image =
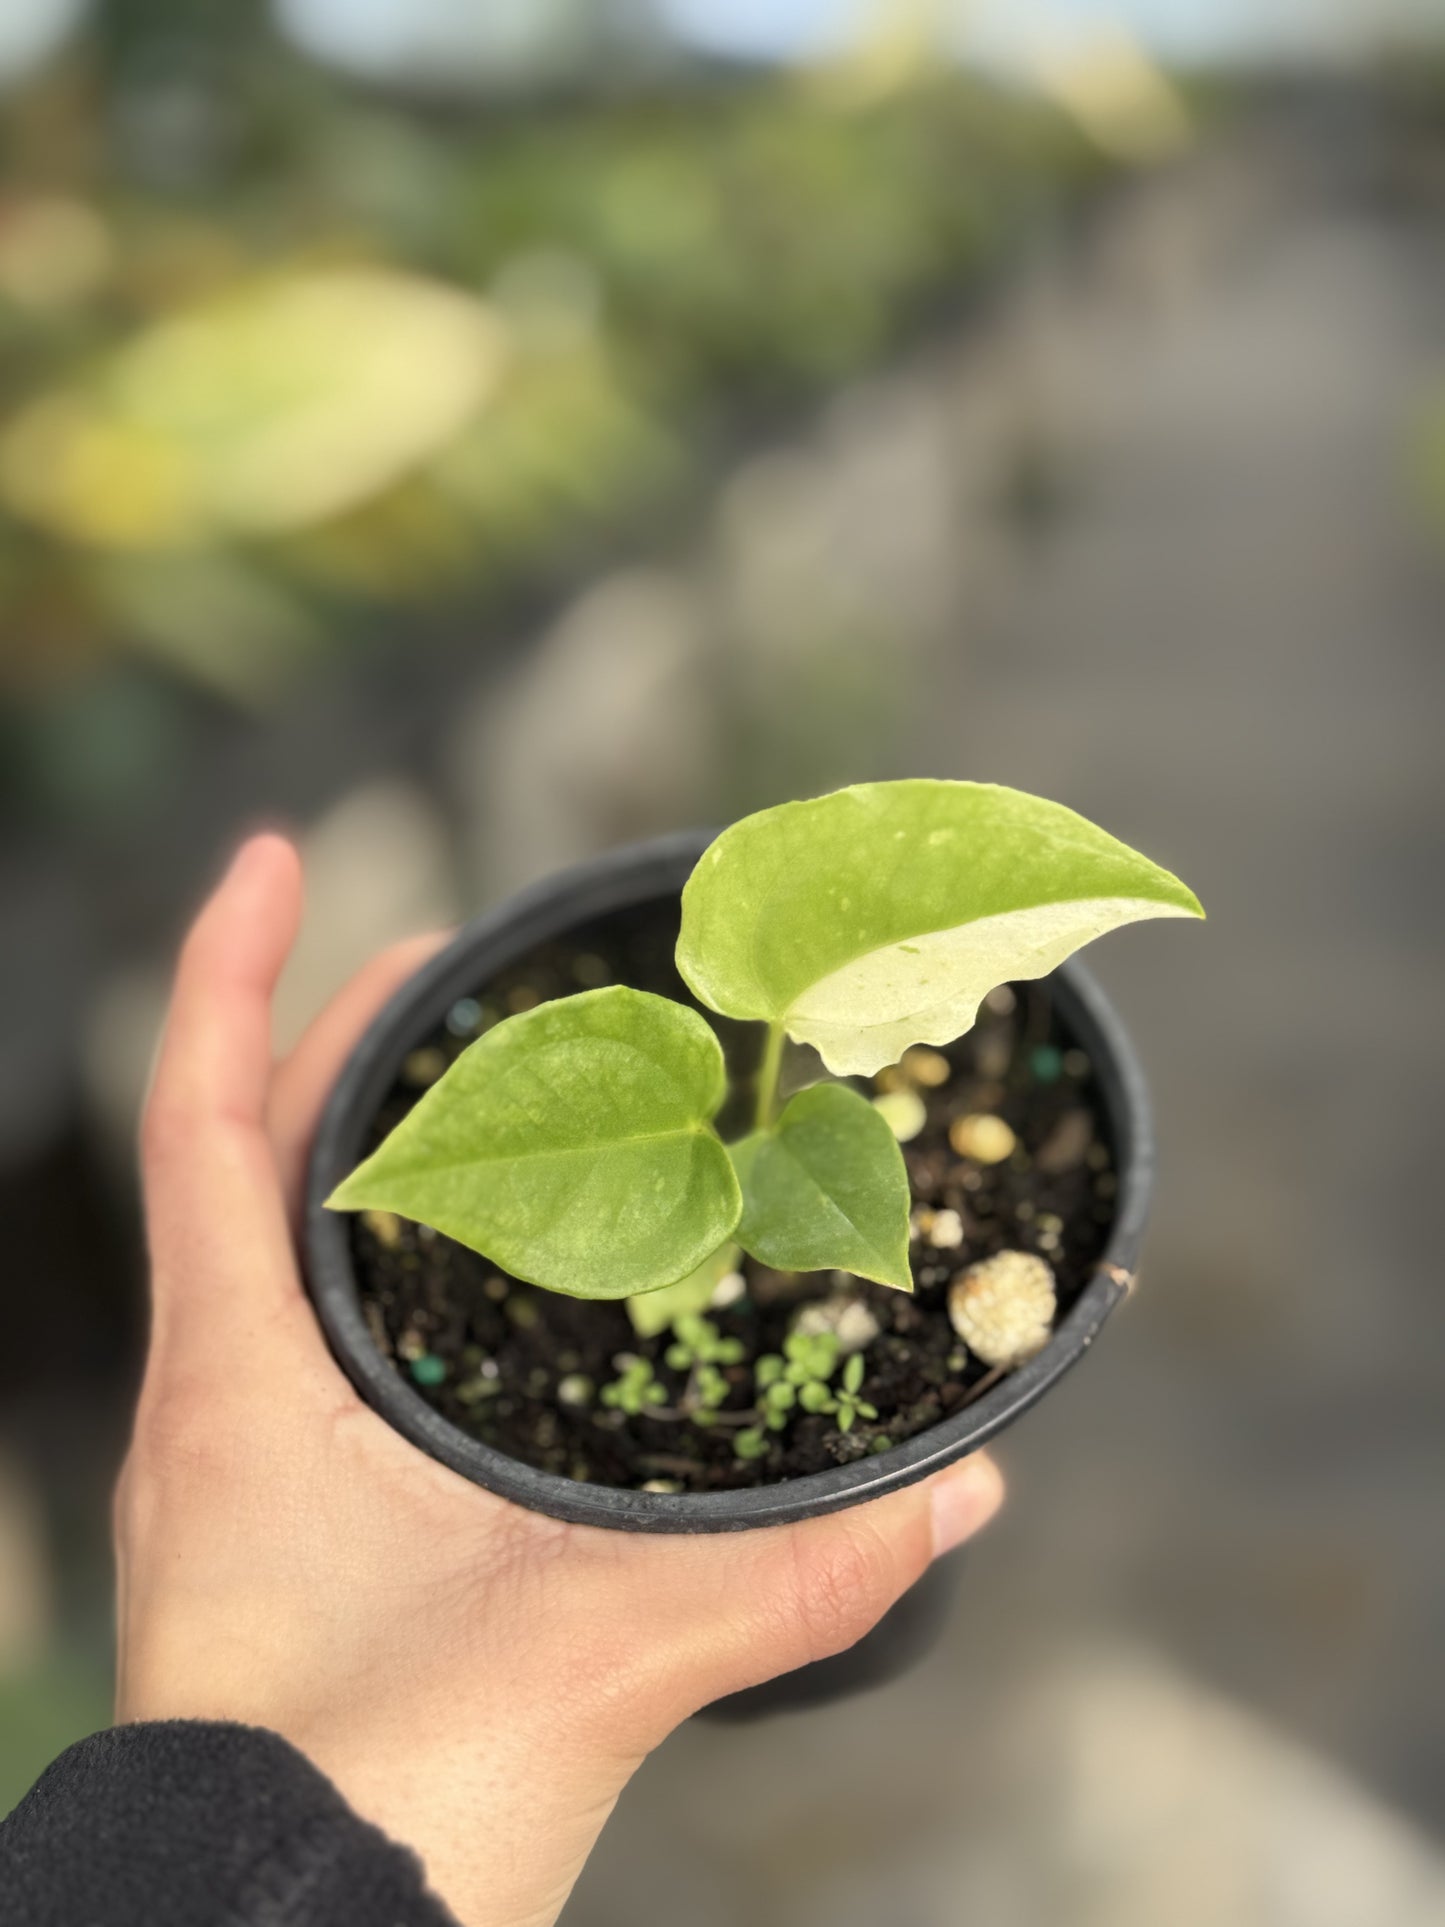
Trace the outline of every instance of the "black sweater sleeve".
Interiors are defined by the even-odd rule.
[[[63,1753],[0,1827],[0,1918],[6,1927],[458,1927],[451,1913],[426,1889],[419,1861],[353,1812],[333,1785],[301,1753],[270,1731],[230,1724],[172,1721],[115,1728],[82,1741]]]

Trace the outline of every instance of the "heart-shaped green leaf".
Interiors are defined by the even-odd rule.
[[[519,1278],[581,1298],[617,1298],[671,1284],[699,1266],[731,1234],[742,1206],[728,1153],[708,1124],[726,1091],[722,1050],[699,1014],[664,998],[611,986],[549,1003],[499,1024],[467,1049],[373,1154],[327,1200],[334,1209],[385,1209],[426,1224],[477,1250]]]
[[[869,1102],[843,1084],[822,1083],[800,1092],[786,1105],[776,1125],[742,1140],[732,1152],[745,1200],[736,1238],[756,1259],[778,1270],[842,1269],[909,1292],[913,1289],[908,1260],[910,1189],[902,1155],[890,1126]]]
[[[725,1015],[782,1024],[793,1038],[814,1045],[835,1074],[871,1074],[916,1043],[945,1044],[970,1028],[983,995],[1000,982],[1044,976],[1085,942],[1131,921],[1151,917],[1204,915],[1196,898],[1179,880],[1063,806],[1000,786],[924,780],[858,786],[749,816],[725,831],[706,851],[685,888],[677,962],[697,997]]]

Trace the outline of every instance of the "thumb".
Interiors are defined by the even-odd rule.
[[[236,1341],[297,1296],[289,1235],[264,1115],[271,1074],[271,999],[300,922],[302,884],[299,858],[285,839],[267,834],[247,841],[189,932],[181,953],[161,1054],[142,1122],[141,1141],[148,1241],[152,1264],[153,1334],[163,1348],[174,1336],[195,1339],[196,1358],[233,1371]]]
[[[1003,1498],[1003,1480],[992,1459],[981,1452],[921,1482],[881,1498],[818,1519],[749,1533],[740,1542],[690,1541],[691,1584],[673,1591],[674,1607],[691,1620],[691,1636],[682,1638],[678,1683],[688,1711],[796,1668],[845,1650],[867,1633],[935,1559],[978,1532],[998,1510]]]

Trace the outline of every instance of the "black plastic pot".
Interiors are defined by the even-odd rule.
[[[1041,1352],[956,1415],[874,1457],[773,1485],[725,1493],[663,1495],[581,1483],[534,1468],[476,1440],[439,1415],[375,1348],[362,1315],[346,1217],[325,1210],[323,1200],[361,1156],[367,1131],[405,1056],[433,1031],[454,1003],[537,945],[611,912],[676,896],[711,836],[690,831],[609,853],[529,889],[471,923],[391,1000],[364,1035],[330,1097],[316,1136],[309,1169],[305,1230],[305,1269],[309,1292],[334,1353],[361,1396],[410,1441],[457,1472],[517,1503],[567,1521],[622,1530],[689,1533],[739,1530],[804,1519],[865,1501],[916,1480],[973,1451],[1032,1406],[1083,1354],[1131,1283],[1152,1189],[1154,1147],[1143,1075],[1114,1012],[1086,972],[1072,961],[1055,974],[1052,985],[1059,1022],[1092,1061],[1104,1130],[1112,1144],[1118,1179],[1117,1214],[1103,1258]]]
[[[1074,961],[1055,973],[1051,986],[1060,1027],[1091,1057],[1103,1127],[1113,1149],[1118,1181],[1116,1216],[1104,1256],[1041,1353],[953,1417],[876,1457],[772,1486],[721,1494],[652,1494],[575,1482],[533,1468],[469,1437],[433,1410],[375,1349],[361,1310],[346,1218],[325,1210],[323,1200],[361,1155],[369,1126],[406,1055],[434,1031],[454,1003],[537,946],[607,914],[676,897],[711,836],[689,832],[609,853],[529,889],[471,923],[394,997],[364,1035],[330,1097],[316,1136],[308,1177],[304,1251],[306,1283],[333,1351],[359,1393],[405,1437],[452,1469],[516,1503],[576,1523],[636,1531],[701,1532],[740,1530],[807,1518],[864,1501],[923,1477],[976,1449],[1025,1411],[1083,1354],[1133,1279],[1153,1183],[1154,1143],[1143,1076],[1121,1024],[1087,972]],[[816,1705],[885,1683],[913,1665],[935,1641],[957,1588],[961,1553],[939,1562],[851,1649],[706,1708],[710,1717],[737,1720]]]

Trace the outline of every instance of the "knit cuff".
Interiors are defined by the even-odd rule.
[[[26,1927],[458,1927],[453,1916],[426,1887],[418,1858],[355,1814],[332,1783],[295,1748],[271,1731],[227,1723],[170,1721],[117,1727],[77,1743],[58,1758],[0,1828],[0,1890]]]

